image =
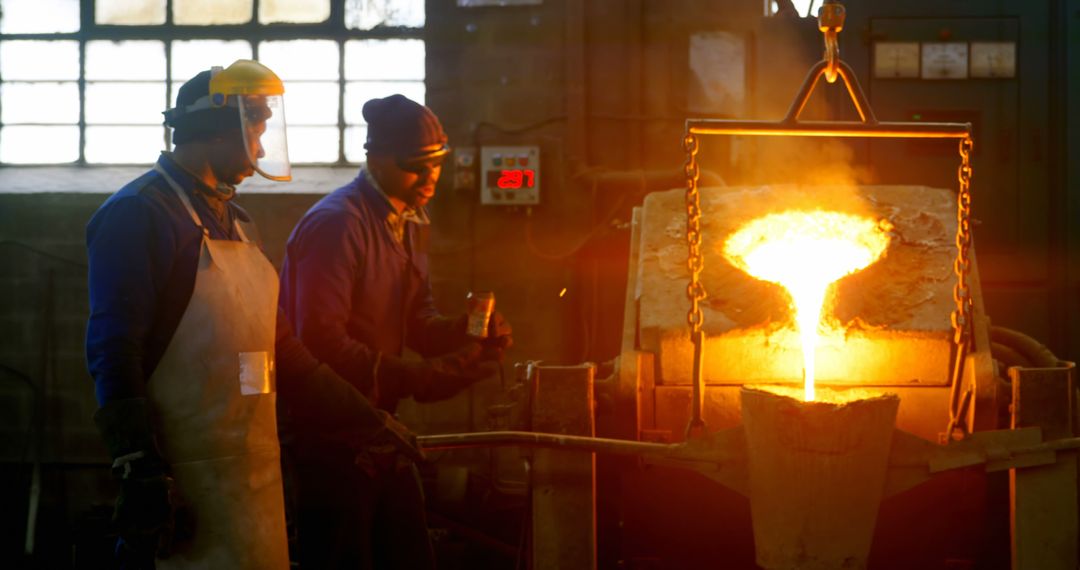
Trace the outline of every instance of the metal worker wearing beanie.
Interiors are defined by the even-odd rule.
[[[447,137],[433,111],[399,94],[365,102],[362,113],[367,125],[367,163],[354,180],[320,200],[303,217],[288,240],[281,280],[281,303],[302,340],[316,356],[349,378],[362,378],[362,389],[381,409],[393,412],[402,398],[431,402],[449,398],[488,375],[480,363],[498,359],[510,342],[510,327],[499,314],[493,314],[488,339],[482,344],[466,336],[466,317],[442,317],[434,307],[425,248],[430,223],[424,206],[433,198],[443,159],[448,154]],[[423,499],[415,466],[393,453],[372,447],[358,451],[335,445],[313,429],[297,438],[295,457],[298,484],[300,561],[303,568],[398,569],[423,570],[434,565],[426,524]],[[408,360],[401,356],[407,346],[423,358]]]
[[[277,393],[294,419],[416,454],[414,437],[387,414],[374,409],[355,387],[316,360],[294,335],[277,305],[278,275],[257,244],[257,232],[249,216],[232,201],[239,183],[256,172],[277,181],[291,178],[286,146],[282,81],[271,71],[255,61],[241,60],[229,66],[200,73],[179,88],[176,107],[165,112],[167,126],[173,127],[174,153],[164,152],[154,167],[105,201],[87,227],[90,306],[86,350],[100,408],[93,417],[111,455],[120,490],[113,517],[120,535],[116,553],[122,568],[154,568],[182,568],[282,569],[289,568],[277,428]]]

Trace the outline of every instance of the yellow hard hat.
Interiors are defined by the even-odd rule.
[[[166,125],[174,127],[176,136],[183,134],[186,141],[201,133],[209,133],[240,127],[248,157],[256,172],[269,179],[282,181],[291,179],[291,167],[288,157],[284,103],[284,85],[280,78],[267,67],[253,60],[238,60],[226,68],[215,66],[210,71],[201,73],[181,87],[177,107],[164,112]],[[185,95],[185,90],[195,90],[194,98]],[[203,82],[209,74],[208,87]],[[232,113],[230,108],[235,108],[237,113]],[[199,93],[203,88],[209,91]]]
[[[240,59],[226,68],[218,67],[214,68],[209,87],[211,103],[216,106],[225,106],[228,96],[237,95],[281,95],[285,93],[284,85],[280,78],[271,70],[257,61]]]

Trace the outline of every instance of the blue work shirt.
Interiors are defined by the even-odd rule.
[[[89,371],[94,380],[97,399],[100,405],[117,399],[146,396],[146,383],[160,361],[188,305],[194,286],[203,235],[176,194],[158,172],[151,170],[128,184],[107,199],[89,221],[86,235],[89,264],[90,317],[87,328],[86,352]],[[189,197],[211,239],[240,240],[234,222],[239,220],[248,236],[256,236],[255,228],[246,212],[231,201],[226,202],[225,220],[219,220],[199,188],[202,183],[163,153],[157,164],[171,176]],[[319,364],[293,334],[288,321],[279,309],[275,345],[278,382],[304,376]]]
[[[366,395],[371,395],[377,353],[400,356],[406,346],[425,356],[433,356],[441,350],[439,335],[431,334],[441,319],[434,303],[430,285],[426,248],[427,227],[413,222],[406,223],[402,241],[395,239],[387,221],[395,212],[388,200],[370,181],[366,172],[362,170],[357,178],[318,201],[302,218],[288,240],[281,276],[280,302],[300,338],[317,358],[351,381]],[[392,410],[396,402],[376,402],[381,407]]]

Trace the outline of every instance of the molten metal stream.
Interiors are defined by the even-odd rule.
[[[816,354],[822,310],[829,287],[837,280],[866,267],[881,257],[888,245],[887,224],[880,224],[872,218],[837,212],[792,210],[760,217],[749,222],[732,234],[724,245],[724,254],[733,264],[754,277],[779,284],[787,290],[791,298],[796,329],[799,333],[803,355],[804,397],[807,401],[815,400],[815,380]]]

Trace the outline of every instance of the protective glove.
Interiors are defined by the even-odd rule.
[[[457,350],[438,357],[418,361],[406,360],[390,355],[382,354],[375,378],[376,391],[379,398],[394,401],[412,396],[417,402],[425,403],[449,399],[478,381],[488,376],[488,371],[479,366],[483,359],[484,349],[480,342],[470,341]]]
[[[372,440],[372,446],[392,446],[394,451],[415,463],[426,461],[426,457],[419,446],[416,434],[411,431],[391,414],[383,410],[376,410],[384,419],[383,429],[376,433]]]
[[[386,418],[386,425],[355,457],[356,464],[365,470],[373,479],[379,471],[403,471],[426,460],[425,456],[419,447],[416,435],[403,424],[398,421],[392,414],[379,410]]]
[[[129,563],[138,560],[151,560],[155,557],[166,558],[173,552],[174,545],[191,537],[191,515],[181,500],[173,480],[155,442],[149,403],[146,398],[130,398],[107,403],[94,414],[94,421],[113,460],[113,474],[120,480],[120,493],[115,504],[113,519],[122,540],[122,547],[117,553],[129,559]]]
[[[429,319],[422,328],[417,331],[416,336],[413,340],[422,354],[443,354],[453,350],[472,339],[467,334],[467,328],[468,314],[462,314],[454,317],[442,316],[437,316]]]
[[[489,321],[488,332],[487,338],[483,339],[481,343],[483,350],[480,360],[502,362],[504,351],[513,345],[512,332],[512,328],[507,320],[498,311],[494,311]]]
[[[425,458],[416,445],[416,436],[385,411],[377,409],[359,390],[336,373],[327,365],[321,364],[299,382],[279,383],[279,392],[292,418],[300,425],[335,434],[340,438],[347,438],[354,445],[365,445],[372,443],[392,444],[401,454],[415,461],[421,461]]]
[[[118,553],[131,567],[137,567],[138,561],[169,557],[177,544],[190,540],[193,521],[189,510],[180,498],[174,479],[169,475],[161,473],[138,476],[132,475],[121,481],[121,492],[115,504],[113,519],[122,540]]]
[[[494,311],[489,321],[488,332],[488,340],[500,340],[506,349],[512,346],[512,327],[502,314],[498,311]]]
[[[512,345],[512,328],[500,312],[494,311],[489,320],[486,338],[471,337],[467,333],[468,314],[451,317],[438,316],[429,320],[423,330],[422,336],[415,339],[419,351],[423,354],[445,354],[460,348],[467,343],[474,342],[480,343],[483,349],[478,361],[501,361],[505,350]]]

